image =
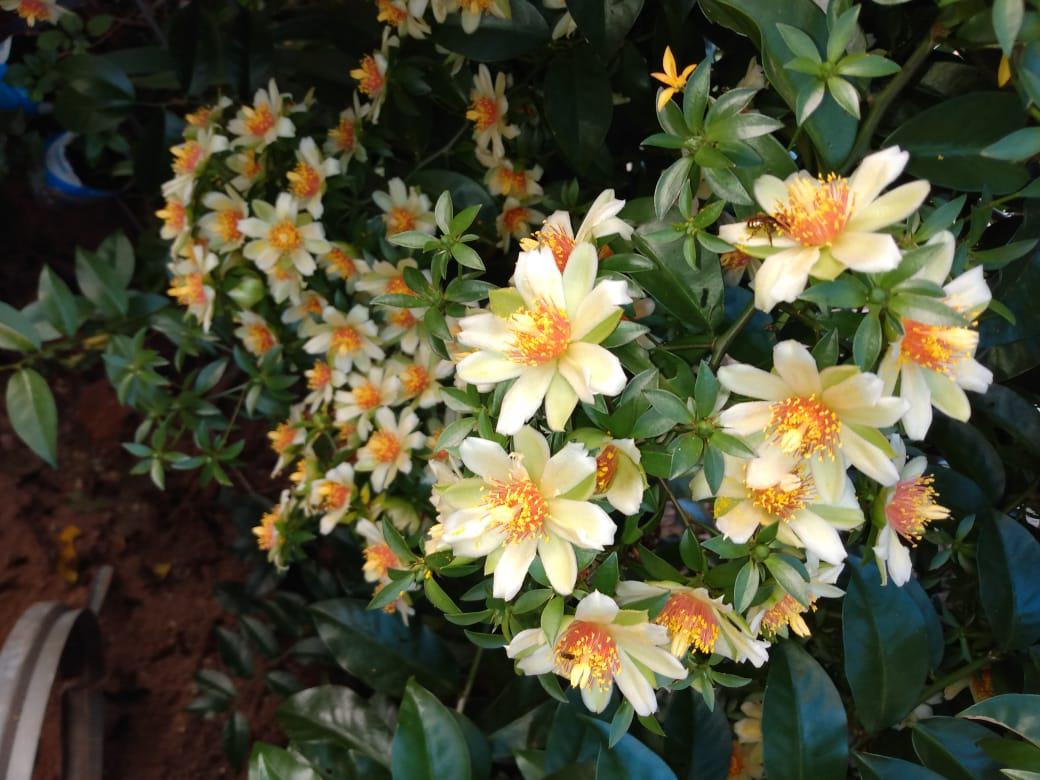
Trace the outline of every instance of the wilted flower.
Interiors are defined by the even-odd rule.
[[[400,570],[405,567],[387,543],[379,527],[367,519],[360,519],[356,527],[357,532],[365,541],[364,553],[365,562],[362,567],[365,580],[376,584],[375,593],[377,593],[391,581],[389,574],[390,569]],[[414,613],[406,594],[402,593],[400,597],[383,608],[389,614],[399,614],[404,624],[408,625],[409,618]]]
[[[814,556],[810,554],[807,558],[805,566],[810,578],[805,586],[808,596],[809,606],[803,605],[778,585],[775,585],[771,594],[765,601],[752,607],[748,613],[749,626],[753,632],[771,639],[777,636],[788,637],[790,630],[800,637],[808,637],[811,632],[803,616],[807,612],[815,610],[815,602],[820,598],[839,598],[845,593],[834,585],[841,573],[843,564],[833,565],[822,563]]]

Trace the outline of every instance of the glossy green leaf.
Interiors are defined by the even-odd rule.
[[[625,734],[612,749],[607,746],[611,727],[603,721],[586,718],[594,732],[603,741],[598,754],[596,776],[597,780],[638,780],[642,778],[654,778],[654,780],[676,780],[676,775],[660,756],[630,734]]]
[[[618,48],[635,22],[643,6],[643,0],[567,0],[566,6],[578,26],[579,32],[584,35],[598,52],[608,55]]]
[[[978,745],[979,740],[993,737],[993,732],[983,727],[968,721],[945,717],[934,717],[918,721],[913,727],[912,738],[914,748],[922,763],[948,780],[1002,780],[999,767]]]
[[[1040,576],[1040,543],[1017,521],[999,512],[991,512],[980,523],[977,556],[980,601],[995,639],[1003,646],[1018,649],[1029,647],[1040,638]]]
[[[248,772],[248,780],[319,780],[320,776],[309,763],[300,757],[282,748],[266,743],[257,741],[253,745]]]
[[[958,717],[980,720],[1002,726],[1016,733],[1040,748],[1040,695],[1032,694],[1003,694],[986,699],[977,703],[958,714]]]
[[[449,778],[470,779],[472,772],[468,746],[461,727],[451,712],[431,693],[414,680],[410,680],[405,689],[391,748],[393,777],[421,780],[442,780]]]
[[[6,391],[6,410],[13,429],[22,441],[53,467],[57,467],[57,414],[55,401],[46,381],[34,369],[24,368],[13,374],[8,381]]]
[[[345,748],[356,750],[381,765],[389,767],[392,735],[381,713],[371,709],[364,699],[349,688],[331,685],[323,685],[300,692],[285,700],[276,711],[277,721],[289,738],[297,742],[331,740]]]
[[[903,759],[868,753],[854,753],[854,758],[864,780],[943,780],[943,776],[927,768]]]
[[[0,350],[12,350],[22,352],[27,352],[39,349],[41,342],[38,333],[30,320],[18,310],[5,303],[0,302]]]
[[[711,711],[705,704],[702,696],[691,688],[671,694],[664,722],[665,741],[663,754],[678,776],[687,780],[711,780],[725,777],[729,765],[732,737],[730,725],[722,708],[717,706]]]
[[[772,780],[839,780],[846,777],[848,738],[846,715],[838,692],[820,664],[795,642],[786,641],[772,647],[763,710],[764,759],[767,776]]]
[[[560,148],[571,162],[580,169],[588,166],[593,158],[602,151],[602,145],[610,126],[613,111],[612,92],[608,73],[594,53],[584,47],[561,52],[549,63],[544,83],[545,117]]]

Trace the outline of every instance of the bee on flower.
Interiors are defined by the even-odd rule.
[[[248,206],[239,193],[232,187],[228,186],[223,192],[215,191],[207,192],[202,199],[202,205],[208,210],[198,221],[202,236],[213,250],[224,253],[228,253],[240,248],[243,244],[245,237],[239,227],[239,223],[248,217]]]
[[[236,174],[230,181],[230,186],[241,193],[248,193],[255,183],[261,179],[265,173],[266,167],[266,157],[262,154],[258,154],[256,149],[249,148],[230,155],[226,160],[226,164],[231,171]]]
[[[372,429],[372,418],[378,409],[399,404],[400,388],[400,379],[382,367],[375,367],[363,374],[355,372],[348,377],[347,381],[349,389],[338,391],[335,395],[335,415],[338,423],[352,423],[361,437],[367,438]]]
[[[328,155],[336,157],[344,171],[353,159],[363,162],[367,161],[367,152],[361,141],[362,135],[362,123],[367,114],[366,108],[362,107],[355,92],[353,107],[348,107],[341,112],[336,126],[328,131],[324,149]]]
[[[725,537],[738,544],[746,543],[759,527],[779,524],[777,538],[783,543],[808,550],[821,559],[836,565],[846,559],[846,551],[839,532],[853,529],[863,524],[864,517],[851,482],[844,473],[836,484],[816,481],[813,470],[797,453],[789,454],[774,446],[767,445],[760,447],[757,458],[746,460],[724,454],[725,473],[717,492],[712,493],[702,469],[690,485],[694,500],[715,499],[715,524]]]
[[[374,491],[382,491],[390,485],[398,473],[410,474],[412,469],[412,452],[425,444],[425,434],[419,429],[419,419],[412,409],[403,409],[397,418],[389,408],[384,407],[377,410],[374,416],[376,427],[357,454],[356,471],[371,472],[371,484]]]
[[[942,302],[951,309],[951,318],[941,318],[932,310],[909,308],[900,310],[903,333],[891,343],[878,369],[879,376],[885,381],[885,393],[894,393],[898,384],[899,394],[910,406],[901,422],[908,438],[922,440],[930,429],[933,406],[951,418],[963,421],[970,419],[971,407],[964,390],[985,393],[993,379],[993,373],[974,358],[979,339],[978,331],[969,326],[989,304],[992,297],[981,266],[976,266],[945,284]],[[913,277],[942,285],[952,266],[955,248],[953,235],[944,230],[928,242],[943,247],[932,260]]]
[[[768,643],[754,638],[745,622],[721,597],[712,598],[706,589],[689,587],[673,582],[654,582],[622,581],[617,584],[617,600],[622,606],[668,595],[664,604],[651,623],[665,627],[671,640],[670,651],[681,661],[692,648],[703,654],[718,654],[736,662],[750,661],[755,667],[761,667],[768,658]]]
[[[384,212],[382,218],[386,227],[387,237],[401,232],[418,231],[432,235],[436,229],[434,216],[431,210],[430,199],[416,187],[407,187],[400,178],[395,177],[388,182],[388,191],[375,191],[372,195],[374,202]]]
[[[348,463],[342,463],[324,473],[322,478],[315,480],[310,484],[309,501],[310,506],[322,514],[319,527],[321,535],[327,535],[341,522],[350,508],[354,492],[354,468]]]
[[[287,175],[289,190],[297,202],[298,208],[305,210],[316,220],[320,219],[325,211],[322,200],[327,188],[327,179],[340,173],[340,162],[334,158],[323,158],[321,152],[312,138],[308,137],[302,140],[296,154],[297,164]]]
[[[487,65],[481,64],[473,82],[473,87],[470,92],[470,104],[465,117],[474,124],[474,138],[478,151],[489,153],[497,159],[505,155],[504,139],[512,139],[520,134],[519,126],[507,123],[508,101],[505,95],[507,84],[507,75],[499,71],[493,83]]]
[[[435,20],[439,23],[443,23],[448,14],[456,11],[460,13],[461,26],[464,32],[471,34],[477,30],[485,16],[491,16],[504,19],[509,17],[509,9],[508,0],[430,0]]]
[[[911,577],[912,567],[908,546],[916,546],[931,522],[948,519],[951,511],[938,503],[933,479],[925,474],[928,459],[920,455],[907,461],[905,446],[899,436],[893,435],[890,441],[896,454],[893,461],[899,471],[899,481],[892,487],[883,489],[878,497],[884,520],[873,550],[878,561],[882,584],[886,582],[886,572],[897,586],[903,586]]]
[[[507,656],[516,660],[518,669],[529,676],[553,672],[568,679],[572,687],[579,689],[585,706],[593,713],[602,712],[609,703],[615,684],[639,716],[649,716],[657,710],[655,674],[674,680],[685,679],[688,670],[667,650],[669,642],[667,628],[649,622],[645,612],[620,609],[615,601],[595,590],[580,601],[573,616],[565,616],[555,637],[548,637],[540,627],[518,632],[506,648]]]
[[[549,248],[560,271],[564,270],[575,246],[584,243],[594,243],[596,239],[616,234],[626,241],[630,239],[633,228],[617,216],[625,205],[625,201],[614,198],[614,189],[603,190],[590,207],[577,232],[573,231],[569,213],[565,211],[556,211],[547,218],[542,228],[530,238],[521,240],[521,248],[528,252],[537,248]]]
[[[765,438],[786,454],[808,461],[817,488],[824,495],[837,495],[848,463],[882,485],[893,485],[899,475],[890,460],[892,453],[887,441],[878,429],[894,425],[908,408],[904,400],[884,395],[883,382],[879,377],[850,365],[829,367],[820,372],[808,348],[792,339],[776,344],[773,350],[773,373],[740,363],[720,367],[718,379],[729,391],[755,400],[734,405],[721,413],[718,422],[741,437],[765,431]]]
[[[607,513],[591,502],[596,464],[583,445],[573,441],[552,456],[546,439],[530,427],[524,427],[515,434],[511,456],[498,443],[470,436],[459,447],[459,456],[475,476],[438,489],[450,510],[438,516],[444,527],[442,538],[458,556],[477,558],[487,557],[486,570],[493,573],[493,595],[510,601],[520,590],[533,560],[538,557],[554,590],[566,596],[573,591],[578,574],[574,547],[599,551],[614,541],[615,527]]]
[[[15,12],[31,29],[38,22],[53,24],[68,11],[53,0],[0,0],[0,9]]]
[[[384,23],[394,29],[396,33],[403,37],[410,37],[422,41],[431,31],[430,26],[423,19],[429,0],[376,0],[377,10],[377,21]]]
[[[500,238],[499,247],[507,251],[513,238],[519,240],[531,233],[533,225],[539,223],[545,219],[544,213],[523,204],[515,197],[509,196],[504,201],[501,212],[496,218],[496,229]]]
[[[805,585],[810,606],[803,605],[776,583],[766,601],[752,607],[747,614],[749,627],[757,635],[772,640],[778,637],[788,638],[790,631],[801,637],[811,636],[811,631],[803,616],[816,609],[815,603],[821,598],[839,598],[845,594],[835,585],[843,568],[843,564],[833,565],[822,562],[810,553],[805,563],[810,579]]]
[[[462,318],[457,342],[474,350],[461,358],[456,371],[461,381],[487,386],[516,379],[504,396],[496,428],[499,433],[514,434],[544,405],[550,429],[562,431],[579,400],[591,404],[597,394],[612,396],[621,392],[626,381],[619,359],[598,344],[613,330],[621,314],[620,305],[630,302],[625,281],[610,280],[596,281],[598,262],[593,245],[583,243],[576,248],[562,275],[548,247],[520,253],[513,279],[514,287],[503,292],[502,301],[508,300],[508,311],[502,307]]]
[[[420,408],[428,409],[442,402],[441,381],[453,373],[454,367],[451,362],[443,359],[430,348],[427,343],[422,342],[418,346],[410,360],[398,358],[392,362],[396,365],[396,375],[400,388],[400,400],[411,403]]]
[[[782,180],[767,174],[754,183],[754,195],[765,217],[721,226],[719,237],[748,253],[764,252],[765,258],[755,277],[755,305],[763,311],[771,311],[779,302],[793,302],[805,289],[809,276],[831,280],[847,269],[870,274],[895,269],[902,255],[893,237],[881,229],[903,221],[918,208],[930,191],[928,181],[913,181],[881,195],[882,191],[900,176],[910,155],[896,146],[866,156],[850,178],[834,175],[817,178],[801,170]]]
[[[518,167],[508,158],[495,156],[478,148],[475,152],[478,161],[487,168],[485,179],[489,192],[496,197],[512,197],[520,203],[543,196],[543,189],[539,183],[543,173],[542,167],[537,165],[529,169]]]
[[[309,393],[303,400],[312,413],[332,402],[338,389],[346,383],[347,377],[345,373],[334,368],[322,360],[316,360],[312,367],[304,372]]]
[[[246,146],[260,151],[280,138],[290,138],[295,136],[295,127],[287,115],[288,107],[273,78],[266,89],[257,89],[251,106],[242,106],[236,116],[228,124],[228,131],[235,136],[232,146]],[[245,188],[234,185],[241,191]]]
[[[655,72],[649,75],[666,86],[659,90],[656,107],[659,113],[676,93],[681,91],[685,88],[688,78],[696,69],[696,64],[687,65],[680,74],[678,71],[676,61],[671,49],[667,46],[664,53],[662,62],[663,72]]]
[[[330,250],[318,258],[318,263],[327,276],[332,280],[341,279],[349,293],[353,291],[358,280],[370,271],[368,263],[359,257],[355,248],[344,242],[330,242]]]
[[[199,129],[192,138],[170,149],[173,160],[172,167],[175,176],[161,186],[164,197],[175,197],[186,202],[191,199],[195,183],[211,156],[228,148],[228,139],[211,129]]]
[[[170,268],[173,278],[167,293],[200,322],[205,332],[209,331],[213,315],[216,292],[209,282],[211,272],[219,266],[219,258],[202,245],[194,244],[189,247],[184,255],[170,264]]]
[[[234,330],[234,335],[239,338],[248,352],[257,357],[262,357],[279,344],[277,337],[264,319],[252,311],[241,311],[235,317],[240,326]]]
[[[254,215],[239,222],[239,230],[252,240],[247,243],[243,251],[245,257],[255,262],[258,268],[269,273],[277,267],[296,270],[302,276],[311,276],[316,268],[315,256],[328,252],[331,247],[325,237],[323,225],[300,213],[298,201],[289,193],[280,193],[274,205],[260,200],[253,201],[252,208]]]
[[[375,594],[391,582],[389,574],[390,569],[401,570],[406,568],[387,543],[379,527],[369,520],[363,518],[357,522],[356,530],[365,542],[363,554],[365,559],[362,569],[366,582],[375,583]],[[399,614],[406,627],[414,611],[405,592],[400,597],[383,608],[387,614]]]
[[[361,371],[368,371],[374,361],[382,360],[386,355],[377,342],[377,325],[370,319],[368,308],[356,304],[346,315],[331,305],[326,308],[320,323],[308,321],[300,328],[301,335],[308,338],[304,345],[304,350],[311,354],[326,355],[328,360],[340,371],[350,371],[355,364]]]

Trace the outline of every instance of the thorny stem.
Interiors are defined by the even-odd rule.
[[[929,30],[929,35],[920,42],[900,70],[876,97],[868,114],[860,126],[852,149],[841,167],[845,173],[864,156],[871,143],[874,132],[893,101],[907,85],[925,61],[937,43],[949,33],[943,26],[936,24]]]
[[[712,371],[717,371],[727,351],[735,339],[749,322],[755,311],[754,300],[752,299],[738,317],[718,339],[713,349],[710,364]]]
[[[482,657],[483,649],[478,647],[470,667],[464,687],[460,695],[455,708],[458,713],[463,713],[465,705],[473,687],[475,681],[478,668]]]

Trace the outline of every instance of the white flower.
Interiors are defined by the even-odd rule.
[[[422,40],[431,32],[430,27],[422,18],[428,4],[428,0],[376,0],[378,10],[377,21],[383,22],[392,27],[402,36],[411,37],[418,40]]]
[[[202,203],[209,211],[199,219],[199,225],[202,235],[212,249],[222,252],[230,252],[242,246],[244,239],[244,235],[239,228],[239,222],[248,217],[247,204],[235,189],[229,186],[224,192],[212,191],[205,194],[202,199]]]
[[[592,404],[596,393],[611,396],[621,393],[626,381],[619,359],[598,344],[612,331],[621,313],[620,305],[630,301],[624,281],[605,280],[595,284],[598,263],[593,245],[583,243],[575,249],[562,275],[548,247],[520,253],[513,279],[514,286],[503,294],[509,298],[508,310],[482,312],[461,319],[458,343],[476,350],[460,360],[456,371],[461,380],[482,386],[517,379],[504,396],[497,425],[498,433],[514,434],[544,404],[550,429],[562,430],[579,400]]]
[[[574,547],[599,551],[614,541],[615,525],[600,507],[588,501],[594,486],[595,461],[581,444],[572,441],[552,457],[546,439],[528,426],[523,428],[514,436],[512,457],[498,443],[470,436],[459,447],[460,458],[475,477],[461,481],[441,491],[452,511],[442,511],[439,519],[444,525],[443,539],[458,556],[478,558],[488,556],[487,569],[494,572],[493,596],[509,600],[516,596],[535,557],[539,557],[553,589],[564,595],[572,593],[578,573]]]
[[[531,250],[537,247],[546,247],[550,249],[559,269],[563,271],[575,246],[582,243],[593,243],[596,239],[615,234],[620,235],[622,239],[627,240],[631,237],[633,228],[617,216],[625,205],[625,201],[614,198],[614,189],[609,189],[602,192],[594,201],[576,233],[573,230],[569,213],[564,211],[557,211],[548,217],[543,226],[532,238],[521,240],[522,249]]]
[[[435,20],[440,23],[444,22],[447,14],[458,10],[461,15],[461,26],[465,33],[471,34],[478,29],[484,15],[489,15],[501,18],[508,18],[508,0],[432,0],[432,8]]]
[[[396,264],[385,261],[377,261],[372,264],[371,268],[364,271],[357,282],[356,289],[374,296],[389,294],[415,295],[415,291],[410,288],[404,278],[404,268],[417,268],[418,264],[415,259],[410,257],[403,259]],[[422,274],[429,280],[429,271]]]
[[[232,105],[232,100],[226,96],[221,96],[214,104],[201,106],[194,111],[186,114],[184,118],[186,123],[183,133],[185,137],[192,137],[201,129],[211,129],[217,127],[225,110]]]
[[[386,542],[379,527],[367,519],[362,519],[357,522],[356,530],[365,541],[364,553],[365,562],[362,568],[366,581],[376,583],[375,592],[376,594],[391,581],[389,574],[390,569],[400,570],[406,568]],[[403,624],[408,625],[410,616],[415,613],[405,592],[400,597],[383,608],[387,614],[400,614]],[[416,586],[410,586],[407,590],[412,590]]]
[[[804,564],[811,578],[805,586],[808,596],[809,606],[803,605],[778,585],[774,586],[773,593],[763,602],[752,607],[748,613],[749,628],[757,635],[762,635],[771,639],[777,636],[788,637],[789,630],[802,637],[808,637],[811,632],[803,617],[805,613],[815,610],[815,602],[820,598],[838,598],[845,594],[835,584],[843,569],[843,564],[833,565],[821,562],[810,554]]]
[[[366,107],[366,114],[372,124],[377,124],[386,95],[386,89],[388,62],[388,48],[384,46],[384,50],[374,52],[363,57],[358,67],[350,71],[350,75],[358,84],[358,90],[371,101]]]
[[[262,317],[250,311],[242,311],[235,317],[240,326],[234,330],[234,335],[242,341],[247,351],[260,358],[273,348],[279,344],[278,339]]]
[[[586,707],[593,713],[603,712],[610,700],[615,682],[638,716],[648,716],[657,710],[655,674],[676,680],[686,678],[687,670],[668,650],[668,633],[665,627],[649,623],[645,612],[621,610],[612,599],[595,590],[580,601],[573,617],[564,616],[556,636],[549,639],[541,628],[524,630],[518,633],[506,648],[507,656],[517,659],[517,667],[529,676],[554,672],[568,679],[573,687],[579,688]]]
[[[295,136],[295,128],[291,120],[285,115],[285,104],[274,79],[271,79],[267,89],[258,89],[254,97],[252,106],[243,106],[235,118],[228,123],[228,131],[237,136],[232,145],[244,145],[261,150],[279,138],[287,138]],[[235,185],[240,191],[244,189]]]
[[[768,643],[753,638],[747,625],[722,598],[712,598],[705,588],[692,588],[672,582],[620,581],[617,586],[618,602],[623,605],[661,597],[667,593],[667,600],[652,622],[667,629],[671,638],[671,653],[681,660],[692,647],[704,654],[718,654],[737,662],[749,661],[756,667],[762,666],[768,658]]]
[[[646,479],[641,464],[641,454],[633,439],[617,439],[607,438],[596,446],[596,474],[595,495],[604,497],[612,507],[626,515],[638,514],[646,485]]]
[[[357,280],[363,275],[368,273],[369,267],[367,263],[359,257],[357,251],[349,244],[342,242],[330,242],[330,250],[318,258],[319,264],[330,279],[343,279],[347,291],[354,291]]]
[[[285,308],[282,314],[281,321],[286,324],[302,323],[308,321],[317,321],[321,319],[325,310],[329,304],[323,296],[311,289],[301,293],[296,303]]]
[[[372,195],[374,202],[384,212],[383,218],[388,236],[407,231],[419,231],[433,235],[436,228],[429,198],[416,187],[407,187],[401,179],[395,177],[388,182],[388,191],[375,191]]]
[[[271,431],[267,435],[271,448],[278,456],[276,463],[272,471],[272,477],[277,475],[296,455],[299,447],[305,443],[307,438],[307,432],[301,421],[301,408],[297,406],[291,409],[289,419],[280,423]]]
[[[213,287],[208,283],[210,272],[219,266],[219,261],[215,254],[206,250],[204,246],[196,244],[189,247],[188,254],[171,263],[170,267],[173,277],[167,293],[172,297],[201,323],[204,331],[208,332],[211,324],[216,293]]]
[[[567,9],[566,0],[543,0],[543,7],[550,10],[563,10],[564,12],[559,18],[554,26],[552,33],[552,39],[557,40],[561,38],[569,37],[577,31],[577,24],[570,13]]]
[[[354,373],[349,376],[348,381],[350,389],[335,393],[337,423],[348,423],[356,421],[357,431],[363,438],[367,437],[372,428],[371,419],[377,409],[397,404],[400,391],[400,380],[379,366],[364,374]]]
[[[411,409],[403,409],[397,419],[391,410],[385,407],[379,409],[375,414],[376,430],[372,433],[363,447],[358,451],[356,467],[357,471],[371,471],[371,487],[376,493],[387,488],[399,472],[410,473],[412,468],[411,451],[423,446],[426,436],[418,429],[419,419]]]
[[[477,148],[474,152],[479,162],[487,168],[485,179],[489,192],[495,196],[508,197],[512,196],[521,202],[539,197],[543,194],[543,189],[539,183],[543,173],[542,167],[537,165],[529,169],[517,168],[512,161],[504,157],[496,157]]]
[[[373,360],[382,360],[385,354],[376,342],[377,327],[369,317],[368,308],[356,304],[346,315],[331,306],[324,310],[322,323],[306,322],[300,329],[301,335],[309,337],[303,349],[310,354],[325,354],[333,365],[341,371],[349,371],[356,364],[363,372],[369,369]]]
[[[330,129],[327,134],[327,139],[324,147],[327,154],[337,156],[344,170],[351,160],[356,159],[364,163],[367,159],[367,152],[361,141],[361,126],[366,113],[359,103],[357,93],[354,94],[354,107],[349,107],[341,112],[336,127]]]
[[[740,363],[721,367],[718,373],[720,382],[731,392],[760,400],[737,404],[721,413],[719,423],[741,436],[764,432],[782,451],[808,460],[817,488],[826,495],[837,495],[848,462],[882,485],[892,485],[899,475],[890,460],[892,448],[877,429],[895,424],[908,407],[904,400],[883,395],[883,381],[874,374],[859,371],[855,366],[835,366],[819,371],[808,349],[797,341],[787,340],[776,345],[773,351],[774,367],[771,373]]]
[[[937,493],[933,485],[934,480],[924,473],[927,467],[927,458],[920,456],[907,461],[905,447],[897,435],[891,439],[896,455],[893,461],[900,470],[899,481],[893,486],[882,491],[878,500],[883,501],[883,514],[885,523],[879,533],[873,550],[878,561],[882,584],[886,582],[886,572],[897,586],[903,586],[911,577],[912,567],[909,550],[903,541],[914,547],[923,535],[929,523],[948,518],[950,511],[936,502]]]
[[[910,155],[896,146],[867,156],[848,179],[833,175],[818,179],[803,171],[793,174],[783,181],[771,175],[761,176],[754,184],[755,197],[762,209],[775,222],[768,229],[742,222],[721,226],[719,234],[722,239],[745,250],[756,248],[769,253],[755,279],[756,307],[768,312],[779,302],[793,302],[805,288],[809,276],[832,280],[846,269],[871,273],[891,270],[899,264],[901,253],[892,236],[879,230],[903,220],[917,209],[929,192],[928,181],[912,181],[881,196],[881,191],[901,175]]]
[[[0,0],[0,10],[13,11],[31,28],[38,22],[55,23],[67,10],[59,5],[55,0]]]
[[[163,223],[159,235],[165,240],[172,241],[171,253],[176,254],[191,240],[191,230],[188,224],[186,207],[183,201],[176,197],[166,197],[163,208],[155,212],[155,215],[161,219]]]
[[[317,360],[312,367],[304,372],[309,392],[304,401],[312,413],[321,407],[331,402],[337,389],[345,384],[347,378],[345,373],[333,368],[323,360]]]
[[[410,362],[401,359],[394,362],[397,366],[396,375],[400,384],[401,401],[409,401],[420,408],[430,408],[442,402],[441,381],[452,374],[454,367],[451,362],[443,359],[430,348],[427,343],[423,342],[418,345]]]
[[[217,134],[211,129],[199,129],[194,138],[172,148],[174,178],[162,184],[163,196],[175,197],[187,202],[191,198],[195,182],[211,156],[228,148],[228,141],[226,137]]]
[[[287,175],[291,194],[297,199],[298,207],[308,211],[315,220],[320,219],[324,212],[322,200],[327,187],[327,178],[340,173],[340,162],[334,158],[323,159],[320,151],[312,138],[308,137],[302,140],[296,153],[297,165]]]
[[[951,324],[956,318],[942,320],[931,310],[916,310],[912,307],[901,310],[903,334],[891,343],[877,371],[884,381],[886,393],[894,393],[898,382],[900,397],[908,402],[909,408],[901,421],[908,438],[922,440],[931,426],[933,406],[948,416],[961,421],[968,420],[972,411],[964,389],[984,394],[993,379],[992,372],[974,358],[979,338],[977,331],[966,326],[986,308],[992,297],[981,266],[976,266],[945,285],[946,297],[941,301],[964,318],[962,324]],[[953,261],[954,243],[953,234],[944,231],[928,242],[941,244],[942,250],[932,262],[914,276],[942,285]]]
[[[781,542],[806,549],[823,560],[833,564],[841,563],[846,557],[846,551],[838,531],[857,528],[864,520],[852,483],[844,473],[836,484],[818,483],[797,453],[789,454],[774,446],[767,444],[759,449],[758,457],[749,461],[724,454],[725,472],[718,491],[713,494],[702,471],[697,474],[691,485],[692,496],[698,501],[715,496],[715,523],[725,537],[739,544],[747,542],[760,526],[780,523],[777,535]]]
[[[470,95],[470,104],[465,117],[474,123],[474,138],[478,151],[489,152],[495,158],[503,157],[505,153],[503,139],[514,139],[520,132],[519,126],[507,124],[508,101],[505,95],[507,77],[505,73],[499,71],[493,83],[487,65],[481,64],[475,77]]]
[[[341,463],[325,473],[323,477],[311,482],[309,501],[314,508],[323,513],[320,522],[320,534],[328,535],[342,519],[349,509],[354,492],[354,468],[348,463]]]
[[[533,208],[523,205],[516,197],[510,196],[504,200],[501,213],[496,217],[496,229],[500,238],[499,246],[504,250],[508,250],[512,239],[520,239],[530,234],[533,225],[545,219],[545,215]]]
[[[252,206],[255,217],[246,218],[239,223],[239,230],[248,237],[254,239],[246,244],[243,252],[246,258],[253,260],[260,269],[269,273],[277,266],[294,269],[304,276],[312,275],[316,267],[314,255],[328,252],[331,246],[325,239],[323,225],[299,213],[299,204],[290,193],[280,193],[274,206],[264,201],[254,200]]]
[[[242,193],[247,193],[264,172],[265,168],[265,159],[263,155],[258,155],[256,149],[248,148],[228,157],[226,161],[228,168],[237,175],[230,182],[230,186]]]

